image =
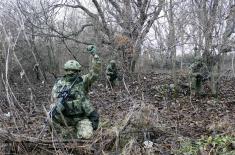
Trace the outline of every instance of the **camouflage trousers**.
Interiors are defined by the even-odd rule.
[[[110,78],[112,77],[107,76],[106,83],[106,88],[112,88],[116,86],[117,85],[118,85],[117,79],[116,78],[114,79]]]
[[[203,83],[202,79],[194,77],[191,77],[191,90],[192,94],[199,95],[203,95],[205,92],[203,88]]]
[[[90,120],[86,118],[85,119],[71,118],[64,118],[64,121],[59,122],[58,120],[53,122],[54,127],[58,134],[61,134],[63,138],[68,139],[72,138],[85,139],[90,139],[92,137],[93,133],[93,129],[92,124]]]

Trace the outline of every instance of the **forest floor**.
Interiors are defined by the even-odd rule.
[[[203,136],[209,136],[215,134],[223,134],[235,136],[235,78],[221,78],[220,92],[217,98],[207,96],[199,99],[192,96],[181,93],[175,95],[168,92],[163,94],[159,91],[158,86],[165,84],[169,85],[173,83],[172,77],[167,73],[149,73],[151,74],[131,75],[125,75],[119,83],[119,85],[112,90],[105,88],[105,80],[101,80],[94,84],[89,95],[92,103],[96,108],[100,115],[100,125],[94,136],[91,140],[85,140],[77,141],[73,139],[69,141],[62,140],[58,134],[51,134],[49,127],[39,136],[44,126],[45,114],[43,106],[49,109],[50,101],[50,94],[53,83],[34,83],[32,88],[25,84],[15,83],[11,85],[12,93],[9,89],[9,97],[7,101],[6,93],[2,94],[0,99],[1,105],[0,118],[1,131],[0,142],[2,143],[1,150],[3,154],[11,153],[28,154],[51,154],[55,153],[60,154],[87,154],[148,154],[174,154],[175,151],[180,148],[180,144],[186,139],[195,140]],[[186,83],[187,76],[182,73],[178,73],[177,77],[181,82]]]

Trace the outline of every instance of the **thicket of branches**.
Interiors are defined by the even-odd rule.
[[[148,124],[159,123],[152,114],[158,118],[158,111],[161,107],[154,96],[161,94],[155,90],[164,80],[169,75],[153,74],[147,74],[140,78],[138,73],[162,70],[167,70],[171,71],[173,79],[167,79],[166,82],[173,82],[177,85],[176,74],[177,69],[185,70],[192,63],[195,56],[202,55],[210,71],[210,84],[213,94],[218,92],[220,78],[230,69],[235,77],[234,69],[235,25],[235,0],[0,0],[0,90],[2,94],[0,100],[1,105],[0,112],[1,120],[0,125],[1,129],[8,129],[18,134],[6,137],[21,142],[17,136],[29,127],[33,134],[38,134],[38,128],[42,123],[45,115],[42,109],[49,106],[50,87],[54,78],[63,74],[63,64],[70,59],[77,59],[86,71],[89,67],[89,55],[86,51],[87,45],[93,44],[97,46],[98,52],[102,60],[103,70],[109,60],[114,59],[118,61],[118,66],[125,74],[133,73],[135,80],[144,79],[137,85],[136,81],[132,82],[129,77],[123,74],[121,89],[114,98],[113,91],[109,95],[101,83],[95,86],[96,91],[91,93],[92,98],[102,111],[101,115],[112,127],[111,118],[116,120],[118,125],[124,121],[119,131],[124,130],[132,118],[132,114],[140,108],[139,112],[147,106],[147,111],[143,113],[143,120],[137,123],[142,129],[149,122],[145,120],[151,118],[153,122]],[[101,140],[101,150],[109,144],[114,143],[115,139],[119,136],[118,129],[114,129],[117,135],[112,134],[101,128],[96,142]],[[182,103],[178,101],[170,102],[173,111],[169,115],[178,114],[182,105],[189,105],[189,101],[184,100]],[[235,97],[232,92],[228,93],[227,91],[233,90],[231,80],[231,87],[222,93]],[[1,130],[3,136],[9,135],[9,131]],[[110,117],[112,108],[116,110],[114,116]],[[199,105],[201,111],[209,112]],[[218,110],[215,104],[216,111],[229,112],[226,110]],[[168,120],[175,121],[172,117],[167,118]],[[229,102],[235,102],[232,99],[228,98]],[[131,140],[128,145],[132,146],[133,142]],[[185,124],[181,123],[184,127],[189,128]],[[170,111],[166,108],[165,114]],[[120,105],[125,105],[123,110]],[[216,112],[215,116],[221,117]],[[107,137],[107,142],[102,138]],[[195,116],[194,111],[190,115]],[[141,104],[143,108],[137,107]],[[191,106],[188,111],[193,110]],[[16,140],[12,137],[16,136]],[[4,142],[4,138],[0,138]]]
[[[1,23],[0,28],[1,36],[1,75],[4,81],[9,80],[16,75],[20,76],[25,79],[29,83],[31,78],[47,80],[49,73],[55,75],[59,74],[62,64],[69,59],[78,59],[85,68],[89,65],[85,53],[86,45],[95,44],[98,48],[99,53],[106,63],[110,59],[115,59],[119,60],[121,66],[130,71],[141,70],[146,70],[146,66],[172,69],[174,71],[176,67],[183,67],[191,62],[186,59],[202,53],[211,71],[216,72],[215,77],[218,78],[216,74],[220,73],[226,55],[234,50],[234,46],[235,40],[234,35],[235,11],[234,0],[227,0],[223,1],[215,0],[206,1],[202,0],[192,0],[188,1],[180,0],[175,1],[169,0],[93,0],[89,1],[71,0],[3,0],[0,4],[1,10],[0,15]]]

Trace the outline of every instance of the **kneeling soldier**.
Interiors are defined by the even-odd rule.
[[[91,138],[94,129],[95,131],[98,127],[99,119],[99,115],[90,102],[88,96],[88,92],[91,86],[98,78],[99,73],[101,68],[101,62],[98,55],[96,53],[96,46],[90,45],[87,49],[93,56],[92,67],[88,74],[80,76],[81,66],[76,60],[71,60],[67,61],[64,65],[64,69],[66,73],[63,77],[56,82],[52,90],[52,94],[54,99],[56,100],[54,110],[50,114],[51,119],[52,117],[53,124],[60,128],[64,138],[68,138],[71,134],[73,137],[87,139]],[[69,91],[66,98],[62,104],[60,99],[64,97],[64,96],[60,94],[64,94]],[[71,128],[72,126],[72,132],[67,128]],[[69,90],[65,88],[71,88]]]

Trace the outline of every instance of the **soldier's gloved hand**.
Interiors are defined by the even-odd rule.
[[[70,100],[75,100],[76,99],[76,95],[74,94],[70,94],[72,93],[68,94],[69,101]]]
[[[96,54],[95,53],[94,58],[95,60],[99,60],[99,56]]]
[[[48,121],[52,118],[48,117],[45,119],[44,120],[44,124],[48,124]]]
[[[110,80],[112,78],[109,76],[107,76],[107,79]]]
[[[96,54],[96,46],[94,45],[89,45],[87,48],[87,50],[91,55],[95,56]]]
[[[99,121],[99,114],[95,111],[93,111],[93,113],[92,111],[88,117],[92,124],[93,130],[97,130],[98,129]]]

